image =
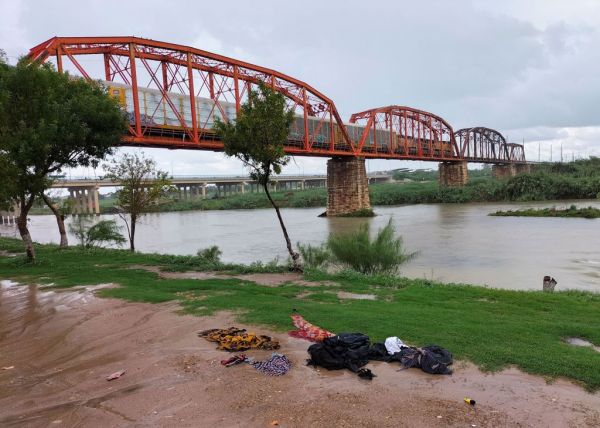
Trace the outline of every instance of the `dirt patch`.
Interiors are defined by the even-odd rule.
[[[131,265],[129,269],[136,269],[148,271],[158,274],[160,278],[171,279],[194,279],[198,280],[215,279],[223,279],[234,278],[254,282],[257,284],[269,287],[276,287],[286,283],[293,283],[297,285],[310,287],[326,285],[327,286],[336,286],[340,284],[329,281],[325,281],[313,282],[304,280],[302,274],[294,272],[276,273],[231,274],[214,271],[197,271],[175,272],[162,271],[159,266],[136,265]]]
[[[0,372],[0,426],[44,427],[49,426],[155,426],[268,427],[275,420],[282,427],[337,427],[490,426],[599,426],[600,395],[590,393],[563,379],[548,385],[543,378],[527,375],[513,369],[494,374],[484,374],[470,364],[456,364],[453,376],[432,376],[415,369],[398,371],[398,365],[382,363],[368,364],[377,377],[370,383],[347,371],[327,371],[305,366],[309,342],[253,326],[236,323],[230,313],[219,313],[209,318],[174,314],[180,308],[174,304],[153,305],[98,298],[90,291],[57,292],[40,291],[34,286],[8,286],[0,288],[0,367],[15,367]],[[214,344],[196,336],[198,330],[233,325],[272,336],[281,342],[281,349],[294,363],[292,370],[283,377],[267,377],[246,364],[225,368],[218,363],[232,354],[216,350]],[[122,378],[107,383],[105,376],[122,369],[128,370]],[[250,351],[249,355],[261,360],[269,355],[270,351]],[[478,401],[474,408],[462,401],[466,395]]]
[[[376,295],[372,294],[367,294],[353,293],[342,291],[337,292],[337,297],[343,299],[365,300],[376,300]]]
[[[296,295],[296,298],[299,299],[304,299],[312,295],[313,293],[309,291],[305,291]]]

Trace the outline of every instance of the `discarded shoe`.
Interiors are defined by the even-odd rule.
[[[376,375],[372,373],[370,369],[362,368],[357,373],[359,377],[363,379],[372,380]]]

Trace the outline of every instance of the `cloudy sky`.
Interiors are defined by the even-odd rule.
[[[600,154],[600,0],[505,0],[341,1],[211,1],[146,0],[142,1],[84,0],[0,0],[0,44],[13,62],[33,46],[54,36],[108,36],[131,35],[188,45],[275,69],[309,83],[334,101],[343,118],[348,118],[351,113],[389,104],[407,105],[435,113],[445,118],[456,129],[469,126],[485,126],[497,129],[514,142],[525,141],[528,160],[548,160],[552,149],[554,160],[560,159],[561,145],[564,159]],[[162,168],[178,175],[238,174],[243,170],[239,163],[218,153],[155,150],[146,150],[146,154],[155,157]],[[325,159],[298,158],[287,167],[286,173],[320,173],[325,171]],[[368,161],[370,171],[402,167],[436,167],[422,162]],[[92,170],[77,172],[92,176]]]

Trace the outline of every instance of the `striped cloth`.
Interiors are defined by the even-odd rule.
[[[257,361],[249,363],[258,371],[271,376],[280,376],[286,374],[290,369],[292,364],[290,360],[284,355],[276,353],[273,353],[267,360],[263,361]]]

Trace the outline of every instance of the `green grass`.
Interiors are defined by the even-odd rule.
[[[554,207],[550,208],[536,209],[511,210],[505,211],[497,211],[488,215],[492,216],[512,216],[535,217],[563,217],[584,218],[591,219],[600,218],[600,209],[592,207],[578,208],[572,204],[569,208],[557,209]]]
[[[296,309],[311,322],[333,331],[361,331],[378,341],[395,334],[411,344],[420,345],[435,343],[448,348],[459,360],[470,360],[485,370],[497,370],[511,366],[552,379],[562,377],[572,379],[592,391],[600,389],[600,354],[588,348],[574,347],[563,343],[566,337],[580,337],[600,346],[600,294],[580,292],[562,292],[552,293],[513,291],[383,276],[369,276],[348,272],[331,275],[316,271],[307,271],[304,278],[317,281],[334,281],[338,286],[305,287],[291,283],[276,287],[261,286],[249,281],[228,278],[207,280],[161,279],[154,273],[128,267],[134,264],[160,265],[172,270],[209,268],[193,257],[134,254],[119,250],[82,250],[74,248],[62,250],[52,245],[36,245],[38,262],[27,265],[21,257],[0,257],[0,277],[25,282],[54,283],[58,288],[111,282],[118,283],[120,288],[101,290],[101,295],[142,302],[179,301],[185,311],[197,315],[208,315],[220,310],[235,311],[240,321],[269,327],[279,331],[292,330],[289,314]],[[340,290],[377,295],[376,301],[338,299],[336,293]],[[0,251],[22,252],[21,241],[0,237]],[[296,298],[301,291],[311,293],[307,298]]]

